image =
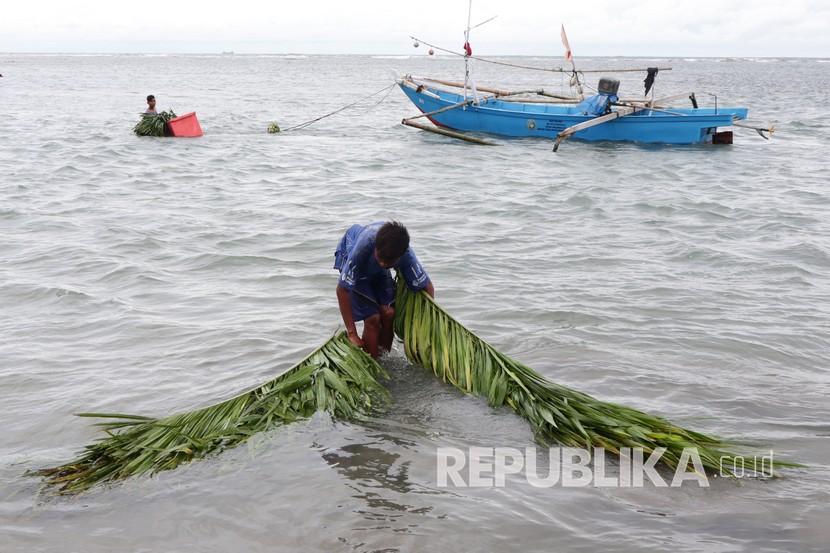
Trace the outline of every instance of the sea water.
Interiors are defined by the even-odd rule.
[[[396,72],[462,78],[463,62],[450,58],[331,56],[85,56],[0,54],[0,391],[0,532],[3,551],[553,551],[825,551],[830,543],[830,375],[830,207],[827,106],[830,102],[830,64],[815,59],[591,59],[581,63],[586,68],[672,66],[657,76],[657,97],[696,91],[701,104],[749,106],[751,118],[778,128],[771,141],[739,128],[733,146],[670,147],[566,142],[555,155],[548,140],[498,140],[498,147],[477,146],[403,127],[400,119],[418,112],[396,88],[300,131],[267,135],[272,120],[285,128],[337,110],[391,84]],[[563,385],[664,416],[695,429],[749,442],[759,451],[805,463],[809,467],[772,479],[714,480],[709,488],[532,487],[519,474],[501,487],[438,487],[435,456],[439,448],[526,448],[535,444],[526,423],[508,410],[493,410],[405,361],[399,345],[383,362],[391,373],[392,405],[367,424],[335,423],[323,415],[258,436],[249,444],[153,478],[138,478],[67,500],[45,497],[25,471],[66,461],[99,435],[88,420],[71,416],[83,410],[161,415],[205,405],[265,381],[326,340],[341,324],[335,297],[334,247],[348,225],[384,219],[403,221],[446,309],[494,346]],[[130,133],[148,94],[155,94],[160,109],[197,113],[206,134],[201,139],[142,139]],[[479,84],[568,91],[563,76],[476,64],[473,74]],[[621,95],[641,96],[643,74],[625,73]],[[561,60],[510,58],[514,62],[555,68]]]

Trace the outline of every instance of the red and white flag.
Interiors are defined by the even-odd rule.
[[[571,62],[573,61],[573,57],[570,45],[563,25],[561,27],[561,38],[563,45],[565,49],[565,60]]]

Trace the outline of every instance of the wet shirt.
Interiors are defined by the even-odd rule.
[[[334,268],[340,271],[339,286],[372,297],[372,287],[388,281],[390,272],[378,264],[374,254],[377,233],[384,222],[376,222],[366,226],[354,225],[349,228],[341,240],[336,251]],[[430,281],[428,275],[410,247],[409,247],[394,267],[398,275],[402,277],[410,289],[417,291],[425,288]]]

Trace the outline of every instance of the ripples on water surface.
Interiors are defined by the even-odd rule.
[[[5,551],[178,551],[417,550],[824,551],[830,543],[828,356],[830,349],[830,238],[826,108],[830,101],[830,65],[813,60],[586,60],[584,66],[673,65],[658,76],[658,95],[705,89],[719,94],[721,104],[748,104],[753,118],[774,120],[781,131],[769,143],[743,130],[732,147],[656,147],[568,142],[554,156],[547,141],[510,140],[490,149],[413,131],[397,123],[414,109],[397,89],[375,110],[355,110],[293,134],[266,135],[268,120],[288,126],[337,108],[391,82],[390,69],[457,77],[462,69],[456,60],[251,56],[2,56],[0,147],[0,395],[4,438],[0,446],[0,523]],[[562,384],[660,414],[705,431],[761,442],[812,467],[777,481],[714,482],[712,489],[536,489],[517,479],[503,489],[437,489],[435,477],[436,446],[528,446],[533,437],[521,419],[459,394],[394,353],[390,359],[394,405],[368,426],[333,424],[324,417],[282,428],[253,443],[209,460],[68,500],[39,502],[36,481],[20,477],[24,470],[63,461],[96,436],[88,421],[71,417],[77,411],[125,411],[158,415],[205,404],[265,380],[326,339],[339,325],[332,256],[337,239],[349,224],[393,217],[404,221],[447,309],[495,345]],[[197,140],[138,139],[129,132],[147,93],[157,94],[160,109],[197,110],[207,135]],[[478,81],[508,86],[551,84],[530,76],[478,65]],[[640,75],[624,79],[625,94],[640,90]]]

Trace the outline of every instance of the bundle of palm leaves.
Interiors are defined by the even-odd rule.
[[[157,114],[142,114],[141,120],[137,123],[133,129],[134,133],[139,136],[150,136],[159,137],[166,136],[167,126],[167,122],[172,119],[176,118],[176,114],[171,110],[169,111],[163,111]]]
[[[460,324],[424,292],[414,293],[398,278],[395,321],[395,332],[403,341],[408,358],[434,371],[436,375],[466,393],[485,397],[493,408],[506,405],[529,422],[536,438],[543,445],[557,444],[590,449],[598,446],[619,455],[621,448],[640,448],[649,454],[658,448],[667,448],[659,460],[671,468],[677,468],[684,448],[695,448],[705,469],[715,471],[721,470],[721,457],[731,462],[733,454],[727,451],[729,444],[721,439],[677,426],[666,420],[628,407],[602,401],[580,392],[551,382],[527,366],[504,355]],[[776,461],[775,467],[799,465]],[[683,469],[695,470],[690,460]]]
[[[302,361],[261,386],[214,405],[158,419],[124,414],[84,413],[79,416],[110,419],[97,425],[104,429],[107,436],[88,446],[77,459],[59,466],[37,471],[47,485],[55,487],[59,493],[68,494],[81,492],[96,484],[175,468],[181,464],[240,444],[256,433],[287,423],[308,417],[317,411],[324,411],[339,419],[358,420],[366,416],[388,397],[388,391],[378,381],[387,378],[386,372],[368,355],[351,344],[343,332],[330,339]]]

